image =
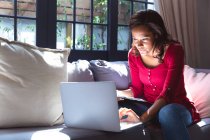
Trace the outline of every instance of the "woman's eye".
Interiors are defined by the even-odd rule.
[[[142,42],[146,42],[150,39],[148,38],[144,38],[143,37]]]
[[[138,40],[137,39],[133,39],[133,42],[137,42]]]
[[[146,39],[142,39],[143,42],[146,42],[148,40]]]

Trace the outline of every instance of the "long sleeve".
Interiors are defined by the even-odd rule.
[[[167,102],[170,102],[171,99],[173,99],[173,96],[179,96],[178,94],[183,95],[178,92],[175,91],[178,89],[180,90],[180,88],[178,86],[181,84],[183,87],[185,83],[179,83],[183,81],[183,76],[184,58],[184,51],[180,44],[176,44],[173,48],[174,49],[169,50],[168,54],[167,55],[165,60],[164,58],[165,63],[167,64],[168,70],[165,81],[163,87],[163,88],[156,100],[160,98],[164,98]],[[176,95],[174,94],[176,93]],[[184,93],[184,97],[185,95]],[[182,90],[180,91],[181,92]]]
[[[142,97],[146,100],[151,103],[155,103],[155,101],[161,98],[163,98],[166,102],[167,103],[178,103],[183,105],[191,112],[194,122],[200,120],[199,114],[197,113],[195,108],[193,105],[186,96],[186,91],[184,85],[184,77],[183,73],[184,63],[184,51],[182,47],[179,43],[172,43],[168,48],[163,59],[163,63],[159,64],[158,66],[154,68],[150,68],[146,67],[142,61],[141,57],[137,57],[133,55],[132,54],[132,48],[129,52],[128,59],[130,68],[131,78],[132,82],[130,86],[131,90],[133,91],[134,97]]]

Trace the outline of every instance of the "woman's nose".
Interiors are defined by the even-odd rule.
[[[142,46],[143,44],[141,40],[138,40],[136,43],[137,46]]]
[[[143,45],[136,45],[137,49],[143,49]]]

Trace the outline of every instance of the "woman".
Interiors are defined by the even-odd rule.
[[[131,17],[129,25],[132,35],[133,40],[132,47],[128,54],[128,59],[132,81],[129,89],[124,91],[118,91],[119,96],[131,96],[137,98],[143,98],[152,105],[140,105],[134,109],[127,107],[119,108],[119,116],[121,121],[132,122],[147,122],[156,118],[159,122],[163,131],[165,140],[190,140],[189,135],[187,130],[187,126],[191,125],[191,124],[200,120],[199,114],[197,113],[195,108],[186,96],[186,91],[184,85],[183,69],[184,67],[184,52],[182,46],[177,42],[171,39],[169,34],[167,32],[163,21],[160,15],[156,11],[150,10],[138,12]],[[143,110],[146,112],[139,113]]]

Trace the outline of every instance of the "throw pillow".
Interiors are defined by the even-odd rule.
[[[86,60],[79,60],[72,62],[68,62],[67,66],[68,74],[68,81],[71,82],[81,82],[90,81],[94,81],[93,74],[90,68],[90,63]]]
[[[60,50],[54,49],[41,48],[23,43],[14,41],[9,41],[0,37],[0,115],[0,128],[11,127],[36,126],[50,126],[59,123],[63,123],[62,116],[62,107],[59,89],[60,82],[67,81],[67,62],[69,53],[69,49]]]
[[[210,88],[209,84],[210,80],[210,73],[198,72],[197,73],[196,69],[189,67],[191,66],[185,65],[184,72],[185,87],[187,92],[187,96],[194,104],[199,113],[201,118],[203,118],[210,117]]]
[[[130,75],[127,61],[118,61],[110,62],[103,60],[92,60],[90,61],[92,72],[93,70],[94,78],[97,81],[114,81],[116,85],[116,88],[120,90],[127,89],[129,89],[128,88],[130,81]]]

